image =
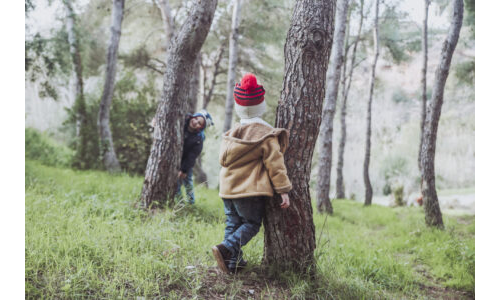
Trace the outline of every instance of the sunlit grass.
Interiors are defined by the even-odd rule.
[[[26,298],[128,298],[165,296],[170,299],[204,297],[206,286],[205,280],[215,265],[209,248],[223,239],[224,221],[223,207],[217,191],[196,186],[196,206],[181,206],[149,214],[135,207],[142,185],[143,178],[124,175],[111,176],[104,172],[84,171],[47,167],[33,161],[26,161],[25,253]],[[312,297],[349,299],[370,298],[418,298],[426,295],[425,287],[450,288],[471,293],[474,289],[474,240],[475,228],[473,216],[445,216],[446,229],[442,232],[425,227],[422,208],[411,207],[389,208],[375,205],[367,207],[349,200],[335,200],[333,204],[335,211],[333,216],[314,214],[316,227],[318,275],[313,281],[293,274],[282,274],[280,279],[294,297],[299,299]],[[229,295],[228,299],[241,293],[241,286],[246,279],[260,275],[254,273],[262,258],[263,234],[263,229],[244,249],[251,271],[235,278],[231,284],[210,286]],[[265,286],[267,293],[276,295],[277,287]]]

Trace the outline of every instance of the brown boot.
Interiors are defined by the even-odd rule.
[[[228,264],[232,254],[231,253],[223,244],[218,244],[220,245],[213,246],[212,249],[213,254],[217,262],[219,268],[225,273],[229,273]]]

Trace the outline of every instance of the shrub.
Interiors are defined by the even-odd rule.
[[[409,164],[407,158],[401,155],[397,154],[398,155],[389,155],[384,158],[381,166],[380,171],[383,177],[388,184],[393,186],[397,183],[401,182],[401,180],[405,178],[409,172]]]
[[[72,155],[72,151],[66,147],[61,145],[58,145],[47,136],[32,128],[25,128],[25,158],[40,161],[42,164],[50,166],[69,166]]]
[[[455,68],[455,75],[458,79],[460,84],[466,84],[470,86],[474,86],[475,76],[475,60],[471,60],[461,63],[457,64]]]
[[[410,101],[410,97],[408,95],[403,89],[399,88],[395,90],[392,95],[392,101],[396,103],[403,103],[408,102]]]
[[[385,196],[390,195],[392,191],[390,185],[387,183],[386,183],[383,188],[383,195]]]
[[[397,206],[403,206],[403,196],[404,188],[401,184],[401,186],[396,186],[398,187],[394,188],[393,194],[395,199],[395,202]]]
[[[110,113],[110,123],[115,151],[121,166],[122,170],[134,174],[144,174],[152,141],[150,122],[154,116],[156,109],[156,92],[154,84],[154,77],[150,76],[144,84],[138,82],[136,75],[132,71],[128,72],[116,83]],[[74,167],[87,169],[103,169],[102,154],[99,149],[100,145],[97,123],[100,101],[100,95],[90,95],[87,100],[87,128],[92,134],[88,140],[88,154],[74,158]],[[66,121],[68,130],[73,130],[76,124],[74,116]],[[77,146],[76,139],[72,144],[73,149]],[[75,114],[70,110],[70,116]]]

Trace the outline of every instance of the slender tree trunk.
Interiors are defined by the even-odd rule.
[[[86,169],[90,166],[88,160],[85,156],[88,152],[88,148],[90,133],[86,130],[88,121],[86,109],[86,104],[84,94],[83,75],[79,44],[79,41],[77,37],[75,26],[75,16],[70,0],[62,0],[66,11],[66,28],[68,36],[68,40],[73,68],[73,72],[75,79],[75,101],[74,106],[76,114],[76,132],[77,144],[76,148],[75,161],[77,163],[76,167]]]
[[[73,9],[70,0],[65,0],[63,1],[66,11],[66,28],[68,36],[68,41],[72,60],[73,68],[74,75],[76,79],[75,82],[75,102],[83,102],[83,107],[85,107],[83,84],[82,68],[80,52],[79,47],[79,43],[76,35],[75,22],[75,17]],[[80,131],[82,120],[85,116],[85,114],[79,114],[77,117],[77,126],[76,133],[77,137],[81,136],[80,135]]]
[[[220,68],[220,63],[222,59],[224,51],[224,47],[225,46],[221,45],[218,50],[214,64],[214,69],[212,79],[209,87],[208,92],[203,98],[203,109],[206,109],[211,100],[214,90],[216,84],[216,80],[217,76],[221,73]]]
[[[322,119],[320,131],[319,162],[321,166],[318,171],[317,188],[317,208],[320,213],[325,211],[329,214],[333,214],[333,210],[329,196],[330,188],[330,183],[332,164],[332,150],[333,128],[333,121],[335,114],[338,91],[344,57],[343,53],[344,47],[346,27],[346,20],[349,7],[349,0],[338,0],[336,5],[335,24],[335,29],[333,39],[332,59],[329,68],[331,68],[332,78],[329,78],[328,87],[325,101],[325,105],[322,114]]]
[[[374,49],[375,51],[370,81],[370,87],[368,103],[367,116],[366,145],[364,162],[363,169],[363,175],[365,186],[365,205],[371,205],[373,194],[373,192],[369,176],[369,167],[371,151],[371,113],[373,96],[375,77],[376,70],[376,66],[379,54],[379,39],[378,26],[379,4],[379,0],[376,0],[375,24],[374,25]]]
[[[422,153],[422,188],[426,225],[440,228],[444,227],[435,185],[435,172],[434,165],[437,133],[444,93],[444,88],[449,72],[452,57],[457,44],[462,24],[464,5],[463,0],[454,0],[452,22],[446,39],[443,44],[440,61],[436,73],[431,98],[427,110],[424,129],[424,133]]]
[[[364,0],[360,0],[360,20],[357,35],[354,44],[352,52],[349,73],[344,81],[342,93],[341,121],[341,136],[339,145],[338,156],[337,168],[336,191],[336,198],[341,199],[345,198],[345,190],[343,178],[343,172],[344,154],[346,139],[346,123],[347,105],[348,95],[352,81],[353,71],[355,67],[356,56],[357,48],[360,38],[362,30],[364,16],[363,14],[364,4]],[[346,52],[346,60],[345,67],[347,70],[347,49]]]
[[[145,174],[145,178],[141,195],[141,201],[145,207],[152,208],[163,205],[165,201],[173,199],[176,190],[177,180],[177,174],[180,166],[183,143],[183,134],[184,116],[188,109],[187,105],[188,97],[186,92],[189,88],[190,78],[196,58],[205,40],[211,25],[218,0],[205,0],[194,3],[185,23],[181,27],[174,38],[167,54],[167,67],[164,77],[163,93],[155,117],[156,121],[152,146]]]
[[[428,11],[430,0],[424,0],[425,4],[425,10],[423,23],[422,38],[422,48],[423,56],[422,75],[421,81],[422,89],[422,104],[421,115],[420,130],[421,128],[420,136],[420,140],[418,154],[418,167],[420,172],[422,169],[422,165],[421,160],[424,129],[425,120],[426,116],[427,94],[427,73],[428,51],[428,32],[427,27],[428,15]]]
[[[234,102],[233,95],[233,91],[235,83],[236,69],[237,62],[238,56],[238,44],[239,30],[241,5],[241,0],[234,0],[233,3],[232,29],[229,44],[229,61],[227,81],[226,106],[225,104],[225,119],[223,128],[223,132],[227,131],[231,128],[233,113]]]
[[[321,120],[322,103],[325,95],[325,79],[332,42],[334,11],[334,5],[332,0],[300,0],[296,2],[284,49],[285,59],[283,86],[278,106],[275,126],[288,129],[290,133],[290,145],[285,154],[285,164],[294,189],[289,193],[291,206],[285,210],[280,208],[280,196],[276,195],[266,203],[266,214],[264,220],[265,233],[264,240],[264,252],[263,263],[275,270],[293,270],[306,273],[315,271],[314,253],[315,245],[315,230],[312,215],[311,197],[309,191],[309,184],[312,158]]]
[[[160,10],[162,18],[164,29],[166,35],[165,48],[167,50],[170,44],[170,42],[175,32],[175,24],[172,15],[170,6],[168,0],[156,0],[155,3]]]
[[[112,17],[111,34],[107,52],[106,63],[105,82],[99,110],[98,120],[98,124],[100,139],[100,148],[106,170],[110,172],[117,172],[121,171],[121,167],[114,150],[111,128],[109,123],[110,111],[114,88],[114,84],[116,75],[116,68],[118,51],[121,34],[121,27],[125,2],[125,0],[114,0],[113,2]]]

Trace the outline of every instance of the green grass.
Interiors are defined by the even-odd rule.
[[[442,196],[457,195],[461,195],[474,194],[475,192],[475,187],[467,187],[469,188],[450,189],[442,190],[438,190],[438,195]]]
[[[74,170],[50,167],[27,160],[25,174],[25,218],[26,222],[25,243],[25,298],[115,298],[158,297],[169,299],[197,298],[205,299],[214,297],[244,299],[248,297],[280,299],[338,298],[343,299],[403,298],[418,299],[446,297],[451,298],[470,297],[474,292],[474,237],[475,231],[474,216],[445,216],[445,231],[426,228],[422,208],[407,207],[391,208],[378,206],[364,207],[358,203],[346,200],[334,201],[334,217],[315,214],[318,274],[314,280],[301,278],[295,274],[283,274],[278,278],[268,278],[259,267],[263,246],[263,230],[244,248],[250,269],[239,276],[218,275],[210,250],[211,246],[220,242],[223,236],[224,222],[222,204],[217,191],[196,187],[197,202],[194,207],[179,207],[149,214],[134,207],[141,190],[143,178],[124,175],[111,176],[103,172]],[[253,296],[248,292],[254,290]]]

